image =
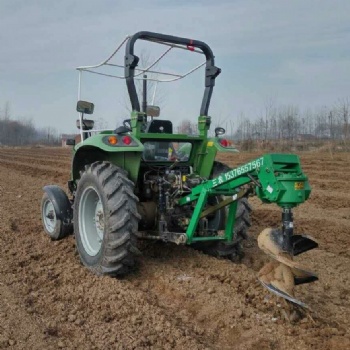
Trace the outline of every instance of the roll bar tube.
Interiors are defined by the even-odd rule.
[[[202,51],[206,58],[205,81],[205,88],[200,111],[200,116],[207,116],[213,89],[215,85],[215,79],[220,73],[222,70],[214,65],[214,56],[210,47],[205,43],[201,41],[184,38],[145,31],[141,31],[131,36],[127,42],[126,46],[125,61],[125,75],[127,87],[131,103],[132,110],[140,112],[140,105],[135,85],[134,79],[135,69],[140,59],[134,54],[134,45],[137,40],[155,41],[161,43],[182,45],[187,46],[191,51],[191,48],[197,48]]]

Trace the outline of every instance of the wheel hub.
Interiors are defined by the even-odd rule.
[[[79,229],[81,236],[82,243],[86,252],[91,256],[95,256],[99,253],[103,241],[104,231],[104,211],[102,202],[100,197],[98,193],[95,188],[91,186],[85,189],[81,196],[79,206]]]
[[[52,233],[54,231],[56,224],[56,217],[54,208],[52,202],[49,200],[48,200],[44,203],[43,210],[43,217],[45,226],[48,231],[48,232]]]
[[[96,205],[95,216],[95,222],[96,228],[101,239],[101,241],[103,237],[104,223],[104,216],[102,204],[100,200],[99,200]]]

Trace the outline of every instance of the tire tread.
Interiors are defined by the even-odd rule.
[[[108,275],[113,276],[126,274],[134,264],[135,251],[137,251],[136,244],[136,233],[140,216],[137,211],[137,204],[138,200],[133,191],[134,185],[132,181],[128,179],[126,171],[108,162],[103,161],[99,161],[88,166],[82,175],[78,185],[78,190],[83,181],[86,176],[92,177],[103,190],[103,194],[99,193],[101,197],[104,196],[106,202],[105,215],[105,229],[101,253],[98,262],[92,265],[84,257],[84,253],[79,252],[82,262],[97,274]],[[78,205],[76,202],[74,213],[78,213]],[[82,248],[82,243],[78,247]],[[75,227],[79,226],[75,223]]]

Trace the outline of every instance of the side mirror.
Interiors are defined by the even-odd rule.
[[[81,113],[86,114],[93,114],[94,108],[94,104],[90,102],[79,100],[77,103],[77,105],[76,110]]]
[[[215,127],[215,134],[216,138],[218,136],[224,135],[226,131],[225,130],[225,129],[221,127],[217,127],[216,129]]]
[[[160,113],[160,108],[159,106],[149,105],[148,105],[146,110],[147,116],[154,117],[159,117]]]

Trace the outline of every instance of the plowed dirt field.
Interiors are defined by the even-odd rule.
[[[269,258],[257,248],[256,237],[265,228],[280,225],[280,211],[277,206],[262,204],[255,197],[250,200],[253,208],[250,238],[245,244],[246,256],[240,264],[213,258],[187,247],[149,242],[142,245],[142,253],[137,271],[122,280],[94,276],[79,263],[73,235],[59,242],[52,242],[43,230],[40,215],[40,205],[43,185],[56,183],[66,189],[70,165],[70,150],[58,148],[0,148],[0,348],[27,349],[271,349],[350,349],[350,153],[335,154],[314,152],[300,154],[304,172],[308,174],[313,191],[309,200],[293,212],[297,233],[308,233],[318,240],[320,247],[301,255],[298,260],[318,273],[320,281],[307,285],[298,286],[298,298],[310,305],[311,311],[302,317],[288,311],[286,306],[281,300],[262,288],[256,277],[258,271]],[[243,153],[236,156],[221,156],[221,160],[233,167],[261,155],[258,153]]]

